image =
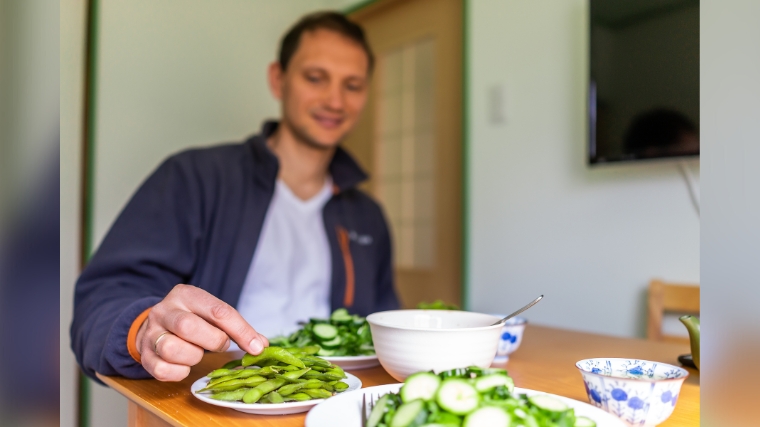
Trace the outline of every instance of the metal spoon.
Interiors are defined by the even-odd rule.
[[[508,320],[514,317],[530,308],[534,305],[538,303],[543,297],[543,295],[541,295],[528,304],[511,314],[496,322],[489,326],[494,326],[496,325],[503,324]]]

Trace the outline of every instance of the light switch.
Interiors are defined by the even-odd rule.
[[[489,116],[491,124],[501,124],[506,123],[507,117],[507,97],[505,85],[501,84],[490,86],[488,99],[489,105]]]

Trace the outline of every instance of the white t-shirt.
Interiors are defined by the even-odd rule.
[[[330,314],[331,253],[323,219],[323,208],[332,195],[332,181],[327,179],[322,190],[310,199],[305,201],[297,197],[285,183],[278,179],[272,200],[267,212],[259,240],[242,291],[237,307],[241,315],[260,333],[269,338],[294,332],[299,327],[296,322],[312,318],[327,318]]]

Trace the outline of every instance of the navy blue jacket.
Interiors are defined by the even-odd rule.
[[[266,146],[266,138],[276,130],[276,122],[267,122],[260,133],[244,142],[185,151],[169,158],[144,182],[121,213],[76,283],[74,318],[70,329],[72,346],[78,362],[87,375],[94,378],[94,373],[140,378],[151,376],[128,353],[126,340],[130,326],[141,312],[159,302],[176,285],[182,283],[198,286],[233,306],[237,304],[274,190],[278,169],[278,160]],[[338,147],[328,169],[335,185],[334,194],[323,209],[324,223],[331,249],[332,271],[330,301],[332,309],[347,307],[350,312],[365,316],[373,312],[399,308],[393,285],[390,235],[379,205],[355,186],[368,177],[345,151]]]

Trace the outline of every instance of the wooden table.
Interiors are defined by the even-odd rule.
[[[512,356],[506,367],[518,387],[540,390],[588,402],[580,375],[574,365],[577,360],[595,357],[616,357],[637,358],[664,362],[677,365],[677,356],[689,352],[688,346],[681,344],[652,342],[644,340],[620,338],[531,325],[526,328],[524,343]],[[174,383],[164,383],[154,380],[132,380],[120,377],[110,377],[98,375],[105,383],[129,399],[129,418],[128,423],[129,427],[202,426],[222,426],[226,427],[303,426],[306,413],[277,416],[252,415],[203,403],[191,395],[190,386],[194,381],[228,361],[240,357],[240,353],[208,353],[200,364],[192,368],[189,377],[183,381]],[[678,402],[672,415],[661,427],[690,427],[699,426],[699,403],[700,399],[699,372],[689,368],[690,375],[683,385]],[[362,380],[364,387],[397,382],[380,367],[351,372]]]

